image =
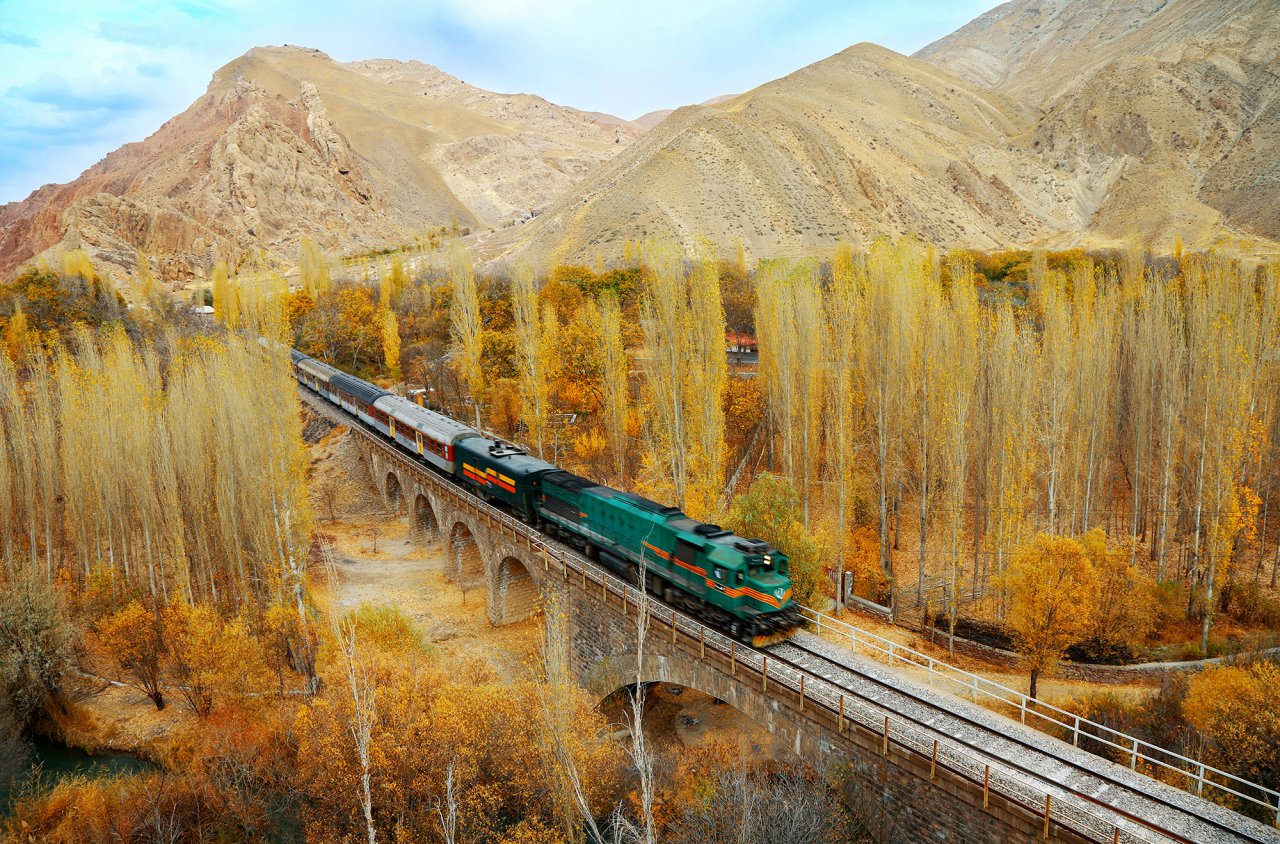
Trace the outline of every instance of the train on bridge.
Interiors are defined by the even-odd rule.
[[[697,521],[676,508],[592,482],[449,417],[426,408],[292,349],[292,366],[299,384],[344,410],[421,463],[595,559],[654,594],[733,636],[759,645],[785,638],[804,622],[793,599],[786,554],[760,540],[744,538],[718,526]]]

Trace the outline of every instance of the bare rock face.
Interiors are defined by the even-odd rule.
[[[130,273],[141,250],[163,277],[179,280],[203,277],[220,259],[235,264],[242,256],[260,250],[287,262],[296,254],[297,241],[306,236],[337,252],[401,242],[424,230],[456,221],[472,226],[499,226],[541,209],[640,134],[639,130],[607,115],[593,116],[527,95],[500,95],[474,88],[428,65],[383,61],[343,65],[312,49],[259,47],[217,71],[205,95],[143,142],[123,146],[68,185],[42,187],[25,201],[0,207],[0,277],[43,253],[81,246],[118,277]]]
[[[1078,226],[1080,236],[1122,237],[1131,234],[1165,243],[1176,235],[1192,242],[1208,242],[1224,234],[1280,238],[1280,222],[1273,210],[1280,206],[1280,9],[1273,0],[1140,0],[1121,4],[1090,0],[1021,0],[1003,5],[916,54],[971,81],[1037,107],[1041,111],[1029,135],[1014,142],[1059,171],[1081,177],[1107,172],[1107,191],[1088,207]]]

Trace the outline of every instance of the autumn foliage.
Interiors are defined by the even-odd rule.
[[[1093,565],[1081,544],[1072,538],[1041,534],[1015,555],[1004,577],[1003,587],[1009,591],[1011,607],[1008,622],[1018,649],[1031,673],[1030,696],[1036,697],[1038,678],[1053,667],[1066,648],[1084,638],[1093,625],[1097,578]]]

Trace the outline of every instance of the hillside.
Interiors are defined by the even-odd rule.
[[[999,7],[916,54],[971,81],[1044,109],[1034,132],[1021,143],[1061,170],[1077,173],[1102,167],[1116,172],[1111,194],[1089,222],[1093,231],[1113,235],[1131,228],[1145,234],[1178,232],[1205,240],[1223,226],[1271,239],[1280,238],[1280,107],[1280,4],[1272,0],[1141,0],[1129,3],[1022,0]]]
[[[1096,0],[1020,0],[997,8],[911,57],[862,44],[715,107],[679,110],[528,226],[493,242],[493,254],[542,262],[618,254],[627,239],[709,237],[725,252],[740,238],[751,256],[798,254],[827,248],[839,239],[914,233],[945,246],[1067,245],[1108,242],[1132,236],[1156,243],[1208,243],[1222,236],[1280,239],[1280,64],[1280,5],[1273,0],[1143,0],[1125,5]]]
[[[992,247],[1009,241],[1037,239],[1078,218],[1078,196],[1087,189],[1059,176],[1032,157],[1009,151],[1005,138],[1030,131],[1035,113],[1000,95],[963,81],[937,67],[864,43],[723,103],[680,109],[522,230],[523,240],[506,244],[511,256],[541,261],[593,259],[595,254],[620,254],[625,239],[673,238],[691,245],[694,238],[706,235],[723,248],[740,238],[750,256],[799,254],[849,239],[917,233],[937,243]]]
[[[149,254],[163,277],[177,279],[203,275],[214,262],[261,249],[278,256],[290,256],[301,236],[311,237],[332,251],[370,248],[452,222],[471,227],[501,226],[543,207],[642,132],[625,121],[555,105],[535,96],[495,94],[470,86],[427,64],[381,60],[342,64],[317,51],[293,47],[257,48],[218,70],[203,96],[143,142],[123,146],[69,184],[44,186],[25,200],[0,207],[0,276],[50,248],[83,246],[110,269],[123,273],[133,266],[135,248]]]

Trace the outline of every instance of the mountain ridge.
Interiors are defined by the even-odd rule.
[[[822,252],[836,240],[915,234],[945,247],[1071,246],[1112,243],[1127,239],[1207,245],[1223,238],[1280,240],[1280,61],[1280,6],[1273,0],[1139,0],[1125,5],[1096,0],[1013,0],[988,12],[910,57],[871,45],[857,45],[682,122],[682,132],[662,132],[674,115],[527,226],[487,243],[491,258],[545,263],[616,254],[627,240],[670,236],[691,247],[695,234],[708,235],[724,255],[740,241],[753,257]],[[726,188],[726,148],[759,191]],[[754,218],[763,216],[786,231],[762,232]],[[749,151],[734,143],[749,134],[754,140]],[[737,126],[724,119],[727,112],[741,115]]]
[[[180,280],[203,277],[218,259],[232,262],[260,250],[285,259],[304,236],[336,252],[368,249],[403,240],[434,226],[498,227],[534,214],[600,162],[643,133],[616,117],[610,121],[527,94],[506,95],[481,90],[426,64],[381,60],[340,64],[318,50],[289,46],[254,48],[216,71],[203,95],[146,139],[119,147],[68,184],[41,187],[25,200],[0,206],[0,276],[43,254],[81,246],[114,272],[129,274],[137,250],[153,256],[161,276]]]
[[[1139,239],[1205,245],[1222,238],[1280,239],[1280,0],[1012,0],[909,56],[864,42],[743,93],[630,120],[555,104],[535,95],[487,92],[424,62],[372,59],[342,63],[308,47],[257,47],[218,69],[202,96],[146,139],[119,147],[69,184],[44,186],[22,201],[0,206],[0,277],[33,258],[80,246],[114,272],[128,274],[141,250],[165,279],[200,279],[219,260],[235,261],[261,251],[285,263],[305,236],[339,253],[378,248],[443,226],[469,228],[481,259],[589,263],[622,255],[626,242],[664,237],[693,248],[704,237],[724,254],[741,245],[752,258],[818,254],[840,241],[915,234],[944,247],[1076,246]]]

